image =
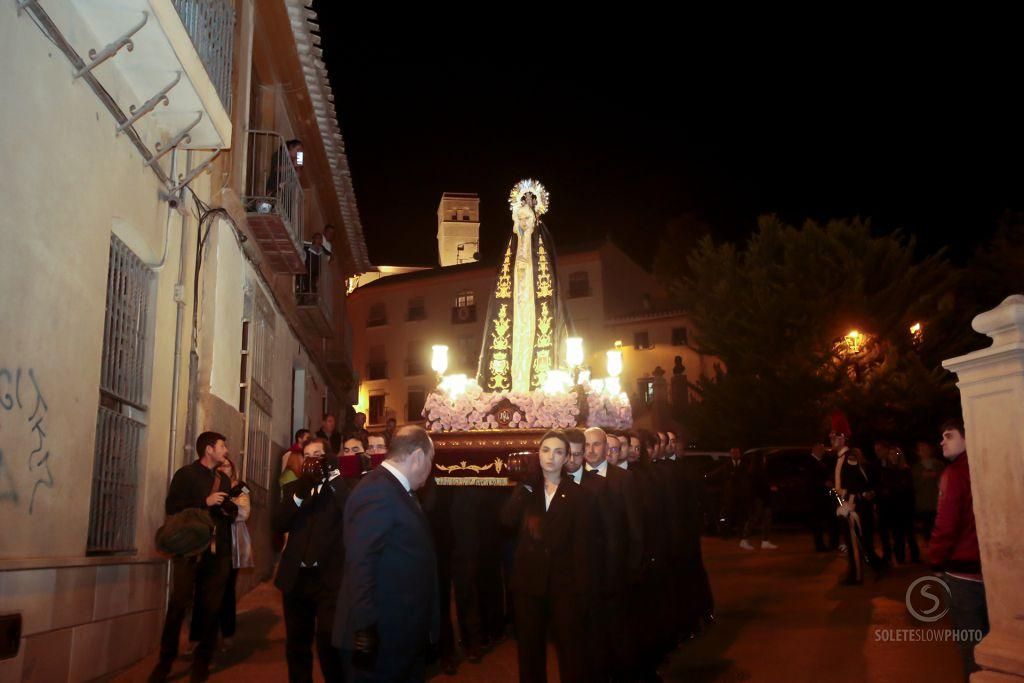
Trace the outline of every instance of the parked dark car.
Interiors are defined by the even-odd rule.
[[[781,447],[760,447],[748,450],[741,455],[744,466],[749,468],[755,457],[763,457],[770,491],[773,520],[785,523],[801,523],[806,517],[810,502],[807,496],[806,479],[811,457],[811,446],[785,446]],[[720,533],[723,527],[735,527],[742,521],[724,519],[725,513],[723,496],[726,483],[726,466],[729,460],[728,452],[697,451],[685,453],[686,457],[694,457],[700,461],[704,479],[702,498],[705,526],[705,533]]]

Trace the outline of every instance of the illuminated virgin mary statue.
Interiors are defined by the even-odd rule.
[[[519,182],[511,191],[509,200],[514,227],[500,263],[496,285],[489,302],[477,380],[482,389],[491,392],[504,391],[525,392],[541,388],[549,371],[557,367],[561,345],[567,326],[566,311],[561,302],[557,279],[553,240],[540,217],[549,209],[549,193],[538,181],[527,179]]]

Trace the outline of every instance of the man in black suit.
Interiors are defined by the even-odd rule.
[[[634,665],[634,643],[627,637],[616,637],[612,632],[615,626],[624,622],[627,608],[626,602],[628,583],[639,575],[643,549],[643,541],[640,512],[634,493],[631,473],[608,463],[606,458],[607,440],[605,432],[599,428],[589,428],[585,431],[584,482],[589,478],[601,478],[605,486],[591,488],[600,508],[606,511],[605,547],[607,554],[605,565],[601,568],[600,585],[595,591],[596,619],[610,643],[608,670],[613,678],[624,678]]]
[[[405,426],[398,431],[392,441],[387,459],[377,468],[366,474],[350,496],[344,515],[345,566],[335,622],[334,642],[342,651],[352,681],[424,681],[428,651],[439,641],[439,607],[436,558],[428,521],[413,492],[424,485],[432,469],[433,445],[426,431],[419,426]]]
[[[349,493],[337,467],[337,456],[332,453],[327,439],[317,438],[304,445],[303,452],[305,459],[318,458],[322,464],[319,476],[305,474],[284,487],[281,500],[274,511],[273,524],[276,533],[288,533],[288,541],[279,564],[275,585],[282,593],[286,633],[286,656],[291,683],[308,683],[312,681],[312,647],[315,636],[321,671],[327,683],[344,680],[344,671],[339,650],[332,645],[331,636],[344,559],[343,530],[343,513]]]

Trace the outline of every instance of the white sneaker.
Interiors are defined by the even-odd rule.
[[[770,550],[778,549],[778,546],[764,539],[761,543],[761,549],[765,549]]]
[[[754,546],[746,539],[742,539],[739,544],[740,548],[747,550],[754,550]]]

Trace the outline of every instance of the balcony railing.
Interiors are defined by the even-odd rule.
[[[244,199],[250,227],[273,268],[281,272],[305,273],[306,269],[301,247],[301,237],[303,233],[304,195],[298,175],[282,135],[272,131],[252,130],[248,132],[247,171]]]
[[[295,276],[295,284],[297,311],[301,322],[308,327],[311,332],[325,338],[333,337],[334,333],[332,322],[333,315],[332,308],[334,281],[330,264],[327,258],[306,248],[305,252],[307,273]]]
[[[231,86],[232,62],[235,14],[233,3],[228,0],[171,0],[212,82],[225,109],[230,113],[231,107]]]

